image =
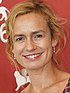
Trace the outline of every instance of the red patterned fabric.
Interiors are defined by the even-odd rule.
[[[70,93],[70,79],[69,79],[67,84],[63,92],[64,93]]]

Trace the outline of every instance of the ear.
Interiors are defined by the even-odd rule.
[[[52,47],[55,47],[57,45],[58,41],[56,39],[52,39]]]

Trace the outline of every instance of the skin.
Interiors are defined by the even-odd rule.
[[[42,15],[37,14],[33,13],[29,13],[31,14],[22,15],[16,18],[16,20],[14,26],[14,30],[13,37],[14,47],[12,51],[13,52],[16,59],[19,63],[21,65],[26,68],[32,83],[28,86],[29,87],[25,89],[25,91],[20,92],[23,93],[47,93],[45,92],[50,93],[52,93],[53,90],[53,93],[61,93],[63,90],[66,84],[69,77],[69,74],[68,74],[57,69],[54,65],[52,61],[52,56],[53,52],[52,51],[52,47],[56,46],[57,42],[57,41],[51,38],[50,30],[49,29],[47,23]]]

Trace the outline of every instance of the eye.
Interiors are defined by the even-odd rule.
[[[23,37],[17,37],[16,39],[15,37],[15,42],[24,42],[25,40],[25,38]]]
[[[40,34],[35,37],[39,38],[44,37]]]
[[[18,41],[22,40],[22,36],[21,38],[17,38],[16,41]]]
[[[43,38],[43,34],[37,34],[33,37],[36,39],[42,39]]]

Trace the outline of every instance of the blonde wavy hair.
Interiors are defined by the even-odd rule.
[[[50,7],[46,4],[43,2],[39,0],[30,0],[32,1],[28,1],[17,4],[15,7],[13,7],[10,13],[6,22],[6,27],[8,39],[7,46],[7,52],[12,58],[13,56],[12,50],[13,48],[13,36],[12,38],[13,34],[13,30],[15,21],[17,17],[21,15],[25,15],[29,13],[33,13],[31,12],[37,13],[44,17],[46,21],[48,24],[48,26],[50,30],[52,38],[56,39],[58,42],[56,49],[56,51],[53,55],[53,58],[58,65],[58,62],[56,58],[57,56],[64,47],[65,47],[66,43],[66,35],[63,28],[62,27],[56,15],[52,9],[50,9]],[[47,18],[48,16],[48,20]]]

